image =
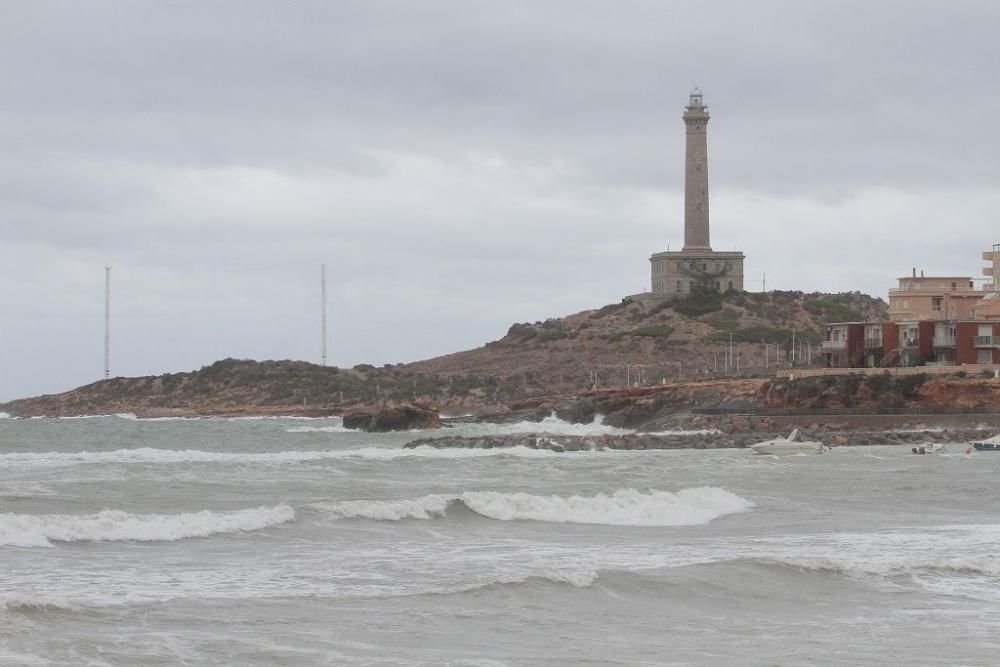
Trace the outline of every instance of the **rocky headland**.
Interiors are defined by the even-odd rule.
[[[139,416],[278,415],[323,416],[411,403],[433,406],[442,414],[502,413],[518,402],[573,395],[601,387],[621,387],[639,381],[647,386],[726,374],[724,359],[731,342],[743,376],[773,376],[776,355],[787,358],[794,333],[799,343],[817,345],[824,321],[884,318],[886,303],[858,293],[830,294],[773,291],[766,294],[709,292],[670,299],[645,298],[618,303],[560,318],[512,324],[505,335],[478,348],[407,364],[357,365],[352,368],[328,367],[301,361],[261,361],[224,359],[194,371],[139,377],[117,377],[88,384],[69,391],[12,401],[0,406],[0,411],[23,416],[133,413]]]
[[[648,449],[652,448],[742,446],[801,427],[806,435],[840,444],[952,440],[964,441],[1000,425],[1000,381],[991,377],[939,376],[826,376],[791,379],[775,377],[775,355],[781,349],[785,361],[793,329],[799,342],[816,345],[824,321],[884,318],[886,304],[863,294],[762,293],[695,294],[673,299],[639,299],[544,322],[514,324],[503,338],[476,349],[410,364],[359,365],[347,370],[297,361],[222,360],[192,372],[102,380],[70,391],[1,403],[0,410],[14,416],[62,416],[131,413],[141,417],[241,415],[343,416],[347,427],[376,431],[437,428],[442,414],[469,414],[468,419],[497,422],[540,421],[552,414],[569,423],[589,423],[600,417],[608,425],[641,432],[635,435],[551,440],[541,429],[534,442],[554,442],[553,447]],[[716,365],[730,347],[741,360],[740,375],[716,372]],[[435,446],[499,446],[491,439],[463,442],[441,439]],[[512,436],[505,443],[523,443]]]

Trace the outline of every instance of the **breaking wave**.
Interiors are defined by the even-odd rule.
[[[681,490],[675,493],[654,490],[645,493],[632,489],[619,490],[609,495],[581,496],[542,496],[523,493],[484,492],[467,492],[455,495],[433,494],[410,500],[379,501],[363,500],[323,503],[317,506],[339,519],[364,519],[396,521],[406,519],[428,519],[445,515],[451,506],[459,504],[481,516],[499,521],[528,520],[545,522],[629,526],[685,526],[706,524],[721,516],[748,511],[755,505],[750,501],[717,487],[698,487]]]
[[[624,429],[604,424],[604,415],[597,415],[592,423],[572,423],[561,419],[553,413],[539,422],[524,421],[511,424],[479,423],[456,425],[455,430],[470,435],[508,435],[531,434],[536,433],[554,435],[581,436],[608,435],[623,435],[635,433],[632,429]]]
[[[52,596],[41,596],[12,593],[2,593],[0,597],[0,611],[18,611],[22,612],[41,611],[75,611],[79,609],[79,605],[70,600]]]
[[[82,515],[67,515],[63,514],[37,515],[0,513],[0,546],[31,547],[53,547],[52,542],[103,541],[168,541],[207,536],[219,533],[254,531],[295,520],[295,511],[287,504],[271,507],[261,507],[230,512],[203,511],[173,515],[151,514],[133,514],[116,510],[104,510],[96,514]]]
[[[1000,557],[995,556],[959,557],[948,556],[901,554],[885,555],[879,557],[867,557],[859,555],[817,555],[775,556],[761,560],[799,569],[848,575],[874,575],[883,577],[924,573],[954,575],[977,576],[995,578],[1000,577]]]
[[[246,463],[277,464],[294,463],[330,459],[389,461],[399,459],[460,459],[504,456],[527,458],[544,458],[560,455],[551,451],[520,447],[488,449],[441,449],[425,446],[408,449],[375,447],[335,450],[263,452],[229,452],[148,448],[123,449],[108,451],[57,452],[37,453],[10,453],[0,454],[0,466],[7,465],[37,466],[104,463],[137,463],[160,464],[189,463]]]

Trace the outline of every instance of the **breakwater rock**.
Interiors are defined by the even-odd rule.
[[[543,433],[483,436],[451,436],[416,439],[403,446],[409,449],[425,446],[439,448],[489,449],[519,447],[560,452],[621,450],[654,450],[744,448],[761,441],[787,436],[785,431],[755,431],[751,433],[706,432],[702,433],[639,433],[619,435],[575,436],[552,435]],[[970,427],[966,428],[894,431],[842,430],[833,431],[802,429],[800,433],[803,440],[816,440],[832,446],[915,445],[931,443],[967,443],[987,436],[981,428]]]
[[[745,447],[757,440],[740,439],[735,444],[732,438],[720,439],[715,436],[706,434],[688,435],[637,434],[586,436],[558,436],[539,433],[496,436],[451,436],[436,438],[423,438],[409,442],[403,447],[408,448],[422,447],[487,449],[517,447],[543,449],[560,452],[618,450],[679,449],[711,449],[719,447]]]

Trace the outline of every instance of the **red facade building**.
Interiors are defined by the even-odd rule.
[[[1000,320],[973,320],[955,321],[925,320],[910,322],[887,322],[875,323],[853,322],[833,323],[826,325],[825,337],[821,349],[827,367],[861,368],[934,365],[939,366],[959,366],[965,364],[1000,364]]]

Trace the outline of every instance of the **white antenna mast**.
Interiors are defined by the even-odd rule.
[[[104,379],[110,378],[110,309],[111,287],[111,266],[105,266],[105,325],[104,348]]]
[[[321,268],[321,362],[324,367],[327,363],[327,303],[326,280],[326,265],[322,263]]]

